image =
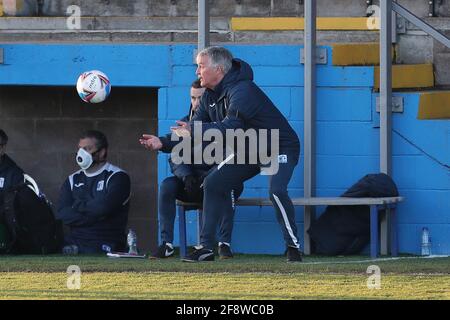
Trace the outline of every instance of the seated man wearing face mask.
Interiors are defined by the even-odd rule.
[[[128,217],[130,193],[130,179],[127,173],[107,162],[108,143],[104,134],[95,130],[86,131],[81,137],[78,146],[79,150],[76,156],[76,161],[81,169],[68,177],[62,186],[57,211],[57,218],[62,220],[64,224],[70,228],[70,234],[65,236],[65,246],[62,252],[71,254],[82,253],[98,253],[112,251],[123,251],[126,246],[126,228]]]

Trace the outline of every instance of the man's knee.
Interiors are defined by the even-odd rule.
[[[177,180],[179,179],[175,177],[169,177],[162,181],[162,182],[160,186],[160,193],[162,197],[171,195],[175,195],[177,193],[178,187],[179,182]]]
[[[278,197],[282,197],[286,195],[287,195],[288,191],[286,186],[278,185],[271,185],[269,189],[269,194],[272,199],[275,194]]]
[[[212,193],[210,192],[217,193],[221,193],[226,191],[226,189],[230,186],[227,186],[223,183],[220,182],[219,176],[213,173],[204,178],[203,185],[203,189],[205,193]]]

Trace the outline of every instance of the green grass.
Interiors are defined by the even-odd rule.
[[[67,276],[63,273],[12,273],[2,276],[0,281],[1,297],[5,299],[191,299],[343,299],[450,299],[450,294],[447,287],[450,282],[450,276],[429,276],[387,275],[381,277],[381,289],[368,289],[366,285],[367,277],[362,275],[318,274],[308,274],[302,273],[292,274],[244,273],[231,274],[227,273],[171,273],[167,272],[127,273],[95,273],[82,274],[80,290],[70,290],[66,288]]]
[[[372,261],[366,257],[306,257],[303,263],[286,263],[284,257],[278,256],[248,255],[237,255],[234,259],[209,263],[184,263],[177,259],[157,260],[143,260],[111,259],[101,256],[81,256],[75,257],[53,256],[0,256],[0,299],[450,299],[450,258],[425,259],[414,257],[403,257],[397,260],[378,260]],[[68,265],[78,265],[82,272],[80,290],[69,290],[66,285],[68,277],[66,272]],[[367,289],[367,281],[369,276],[366,272],[369,265],[378,265],[381,270],[381,289]]]
[[[182,262],[177,258],[159,260],[137,259],[113,259],[102,256],[57,256],[0,256],[0,272],[62,272],[70,265],[78,265],[83,272],[177,272],[200,273],[221,273],[225,272],[236,273],[250,273],[254,272],[275,273],[337,273],[366,274],[367,267],[374,264],[379,266],[383,273],[410,274],[424,273],[429,274],[450,274],[450,258],[427,259],[416,257],[402,257],[396,260],[384,259],[372,260],[365,256],[341,257],[327,257],[309,256],[305,258],[303,263],[286,263],[285,257],[265,255],[237,255],[231,260],[219,260],[209,263],[190,263]]]

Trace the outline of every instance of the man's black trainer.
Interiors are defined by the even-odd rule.
[[[214,252],[211,250],[201,247],[195,249],[192,253],[182,259],[182,261],[189,262],[195,262],[210,261],[214,261]]]
[[[229,259],[233,258],[233,254],[231,250],[230,246],[225,243],[220,242],[219,245],[218,249],[219,259]]]
[[[161,259],[171,257],[174,255],[174,249],[172,245],[167,243],[163,242],[157,249],[156,251],[150,254],[149,258],[152,259]]]
[[[297,248],[288,246],[290,247],[287,248],[287,262],[302,262],[302,253]]]

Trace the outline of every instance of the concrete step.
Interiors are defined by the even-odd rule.
[[[392,65],[392,90],[399,90],[413,88],[421,89],[434,87],[435,83],[434,81],[433,64],[416,64],[412,65]],[[379,91],[380,70],[378,66],[375,66],[374,75],[374,89]]]
[[[332,60],[331,64],[334,66],[366,66],[371,65],[375,66],[374,73],[374,89],[379,90],[380,73],[379,62],[379,57],[380,49],[378,43],[352,43],[348,44],[340,43],[331,45],[332,55]],[[433,64],[394,64],[392,67],[392,86],[393,90],[398,90],[416,88],[430,88],[435,86],[434,77]],[[393,46],[392,50],[394,63],[394,48]]]
[[[304,17],[238,17],[234,16],[230,18],[230,26],[232,31],[269,31],[292,30],[304,30]],[[353,17],[347,15],[339,17],[331,17],[317,16],[316,25],[318,31],[337,30],[362,30],[360,31],[369,30],[378,32],[379,28],[379,21],[377,18],[369,19],[366,17]],[[422,18],[425,22],[437,29],[443,31],[450,30],[449,17],[429,17],[427,18]],[[405,23],[406,30],[412,34],[426,34],[418,28],[418,27],[402,18],[398,18],[400,23]]]
[[[198,22],[196,17],[81,17],[79,29],[73,29],[72,21],[65,17],[2,17],[0,21],[0,42],[52,42],[57,41],[94,42],[147,42],[151,43],[160,42],[197,42],[197,26]],[[228,18],[218,17],[211,19],[210,39],[214,42],[231,42],[228,22]]]
[[[173,30],[156,31],[152,30],[139,30],[135,31],[121,30],[84,30],[80,31],[74,30],[61,30],[57,31],[51,30],[44,30],[12,31],[0,32],[0,43],[63,43],[67,42],[76,43],[165,43],[197,43],[198,35],[197,31]],[[232,35],[228,32],[211,32],[209,40],[213,43],[228,43],[232,41]]]
[[[418,115],[417,118],[421,120],[442,119],[450,119],[450,90],[440,90],[436,91],[426,91],[420,92],[419,105]]]
[[[134,42],[134,41],[155,43],[159,41],[184,42],[189,42],[196,43],[198,35],[196,30],[99,30],[43,30],[2,30],[0,33],[0,42],[70,41],[81,42],[91,41],[100,42],[108,42],[112,41],[125,42]],[[256,32],[241,31],[243,32],[233,32],[218,30],[211,30],[210,37],[212,43],[272,44],[296,44],[303,43],[304,37],[303,31]],[[329,45],[337,42],[354,43],[371,41],[369,42],[375,42],[379,40],[378,33],[359,31],[346,32],[332,31],[319,32],[317,39],[319,44]]]
[[[331,65],[347,67],[356,66],[374,66],[374,89],[379,91],[379,57],[380,49],[378,43],[338,43],[331,45],[332,57]],[[434,79],[433,64],[394,64],[392,67],[392,89],[399,90],[415,88],[432,88],[435,84]],[[392,47],[393,61],[394,63],[395,49]]]
[[[231,32],[232,36],[234,42],[241,43],[264,44],[296,44],[303,43],[304,39],[304,34],[303,30],[292,30],[288,31],[235,31]],[[322,31],[317,34],[317,44],[330,45],[339,42],[349,43],[366,42],[375,42],[379,41],[379,35],[377,32],[367,31]]]
[[[78,30],[124,30],[131,31],[150,30],[154,31],[163,30],[197,30],[198,26],[198,17],[104,17],[84,16],[80,18]],[[2,17],[0,20],[0,30],[22,30],[26,31],[31,30],[53,30],[57,31],[66,30],[70,30],[75,28],[72,18],[64,17]],[[210,28],[212,32],[229,30],[229,17],[213,17],[210,22]]]
[[[300,17],[231,17],[231,30],[236,31],[261,31],[284,30],[304,30],[305,19]],[[369,21],[367,17],[344,17],[317,17],[317,30],[369,30],[378,31]]]
[[[379,65],[380,61],[380,48],[379,43],[374,42],[370,43],[336,43],[331,45],[332,49],[332,64],[335,66],[347,66],[370,65]],[[395,61],[395,50],[393,46],[392,51],[393,61]]]

